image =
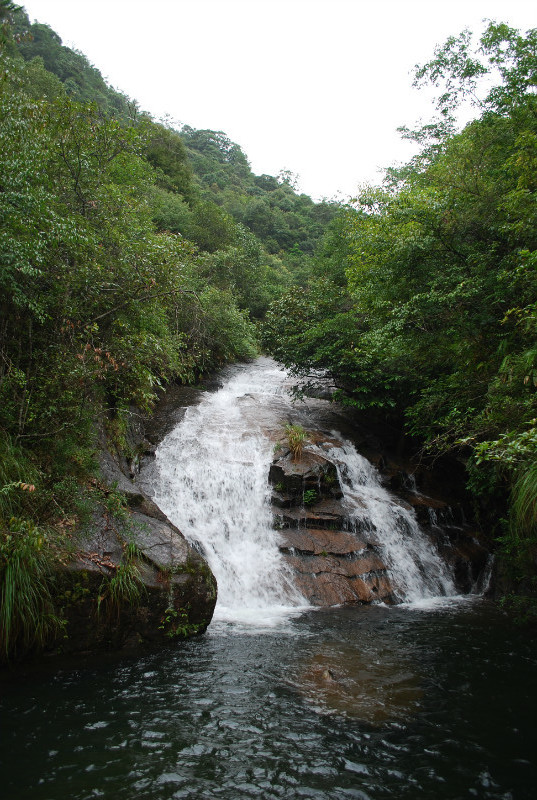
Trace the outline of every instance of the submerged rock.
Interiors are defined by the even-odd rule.
[[[291,679],[289,685],[321,713],[342,715],[348,718],[359,720],[375,727],[413,718],[420,711],[424,692],[418,664],[413,663],[409,655],[402,652],[392,653],[389,648],[385,649],[381,657],[373,657],[369,648],[362,649],[339,641],[322,646],[314,655],[308,654]]]

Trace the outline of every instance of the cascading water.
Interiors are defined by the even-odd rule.
[[[183,420],[163,441],[157,450],[155,462],[144,471],[143,484],[152,494],[156,502],[188,539],[202,550],[218,581],[219,591],[215,619],[270,624],[306,606],[306,602],[293,585],[292,575],[281,556],[270,508],[269,468],[273,455],[273,442],[268,433],[279,434],[291,415],[300,415],[287,392],[288,375],[268,359],[261,359],[251,365],[230,370],[230,377],[220,390],[205,397],[199,405],[188,408]],[[333,440],[322,452],[338,466],[348,516],[357,532],[366,530],[382,551],[398,599],[411,602],[424,598],[455,594],[455,588],[445,566],[419,528],[412,511],[406,509],[381,486],[375,469],[347,441],[336,447]]]
[[[281,557],[270,509],[270,490],[267,479],[274,445],[262,430],[268,425],[277,425],[278,411],[274,417],[270,407],[278,404],[278,396],[283,394],[286,374],[265,358],[233,374],[220,391],[209,395],[197,406],[188,408],[182,423],[167,436],[158,448],[154,465],[145,478],[156,502],[192,543],[201,547],[218,581],[218,602],[214,618],[268,624],[308,604],[293,585],[289,571]]]
[[[448,569],[419,526],[413,511],[406,508],[381,486],[378,474],[372,464],[359,454],[351,443],[342,441],[340,447],[330,446],[323,453],[336,464],[350,520],[357,533],[366,531],[381,550],[389,571],[393,587],[399,600],[412,603],[440,596],[450,596],[457,592]]]

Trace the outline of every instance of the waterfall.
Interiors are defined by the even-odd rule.
[[[157,450],[155,462],[145,479],[157,503],[190,541],[201,549],[217,579],[218,587],[217,619],[270,623],[308,604],[294,587],[290,573],[281,556],[270,507],[270,489],[267,478],[273,454],[273,442],[262,432],[267,425],[279,426],[279,401],[285,390],[286,374],[266,358],[248,367],[230,370],[231,376],[219,391],[207,395],[199,405],[187,409],[184,419],[163,441]]]
[[[214,393],[208,393],[198,405],[189,407],[183,419],[158,447],[155,460],[142,474],[142,483],[169,518],[205,556],[218,581],[218,600],[215,619],[271,624],[308,604],[294,587],[292,574],[281,555],[271,512],[268,474],[273,455],[273,441],[290,417],[309,413],[293,405],[287,392],[289,381],[287,374],[268,359],[260,359],[250,365],[229,369],[223,388]],[[419,527],[413,513],[382,487],[375,469],[347,441],[335,446],[333,437],[322,453],[337,465],[348,518],[359,536],[366,530],[368,540],[376,545],[387,566],[398,600],[409,601],[455,593],[455,588],[443,563]]]
[[[456,589],[447,566],[435,550],[419,526],[413,510],[404,506],[401,502],[382,487],[377,471],[372,464],[359,454],[351,443],[342,441],[339,447],[331,445],[323,449],[325,455],[336,464],[349,519],[356,533],[364,535],[378,547],[388,568],[392,584],[399,600],[410,603],[440,596],[456,595]]]

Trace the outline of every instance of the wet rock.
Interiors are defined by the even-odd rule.
[[[459,592],[463,593],[478,592],[484,591],[487,587],[483,585],[483,579],[487,570],[490,556],[488,550],[481,544],[476,536],[476,532],[471,528],[450,527],[446,526],[431,531],[430,536],[436,539],[436,545],[444,560],[451,565],[455,583]]]
[[[339,498],[343,495],[339,482],[335,465],[328,459],[317,453],[304,450],[300,459],[295,461],[288,451],[273,462],[269,471],[269,479],[276,492],[288,497],[293,504],[308,503],[308,497],[314,502],[323,498]]]
[[[128,648],[151,642],[165,642],[198,634],[206,629],[213,615],[217,592],[216,581],[205,560],[187,541],[156,504],[124,473],[125,459],[113,455],[103,444],[99,456],[103,494],[118,492],[128,504],[120,514],[112,515],[104,505],[96,510],[90,523],[77,532],[73,545],[74,551],[70,559],[58,564],[55,579],[55,604],[63,624],[59,638],[50,643],[49,649],[63,653]]]
[[[55,586],[60,613],[64,621],[61,640],[54,643],[51,649],[67,653],[105,649],[118,649],[190,636],[204,631],[211,619],[216,599],[216,583],[205,562],[189,545],[172,525],[138,513],[132,514],[127,528],[116,525],[104,511],[79,538],[77,552],[70,562],[58,570]]]
[[[206,388],[187,386],[169,386],[161,397],[150,419],[146,420],[144,433],[151,444],[156,445],[182,420],[186,412],[187,407],[197,404],[203,396]]]
[[[321,606],[360,602],[365,603],[381,600],[388,602],[392,601],[393,592],[386,574],[386,568],[379,556],[370,546],[345,531],[307,530],[299,530],[287,529],[284,534],[280,547],[285,560],[293,572],[296,586],[312,604]]]
[[[308,574],[300,575],[297,580],[298,587],[310,601],[314,605],[322,606],[363,603],[367,604],[378,601],[389,603],[393,601],[393,593],[391,585],[386,575],[353,578],[329,571],[328,573]]]
[[[274,513],[276,528],[299,527],[308,528],[306,527],[321,528],[336,530],[343,528],[345,517],[341,508],[336,507],[334,503],[329,504],[323,503],[319,503],[316,507],[309,510],[302,508],[292,508],[280,510]],[[319,507],[323,504],[324,508]]]
[[[269,478],[273,486],[272,504],[275,526],[280,532],[280,549],[287,564],[293,573],[295,585],[311,604],[321,606],[379,601],[392,602],[393,591],[386,573],[386,567],[372,544],[355,532],[340,501],[343,495],[335,464],[321,454],[304,449],[300,459],[294,460],[288,451],[275,460],[270,467]],[[312,434],[312,438],[320,440],[320,434]]]
[[[294,460],[288,451],[282,452],[271,464],[269,477],[273,489],[272,498],[274,525],[279,530],[281,551],[294,576],[295,584],[310,603],[320,606],[347,603],[394,602],[396,593],[388,575],[375,532],[368,519],[354,515],[352,521],[348,516],[335,464],[326,457],[306,446],[299,459]],[[428,496],[419,491],[412,475],[385,462],[384,468],[392,471],[385,474],[386,482],[399,490],[397,495],[392,495],[392,502],[414,512],[424,532],[428,534],[436,550],[450,566],[457,591],[465,593],[477,590],[487,565],[488,553],[463,522],[462,508],[453,508],[442,498]],[[311,442],[329,450],[331,444],[339,444],[317,430],[309,434]]]
[[[451,566],[452,575],[457,589],[460,593],[467,593],[481,591],[482,578],[486,570],[489,558],[489,552],[479,540],[477,531],[466,523],[463,508],[459,505],[451,505],[443,499],[429,496],[418,490],[414,481],[409,481],[407,475],[402,484],[401,494],[408,506],[412,508],[421,527],[427,534],[445,562]]]
[[[357,538],[355,534],[343,531],[320,529],[289,528],[280,531],[280,548],[284,551],[293,551],[309,555],[319,555],[329,553],[333,555],[344,556],[357,555],[367,548],[367,544]]]

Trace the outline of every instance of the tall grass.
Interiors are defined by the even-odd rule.
[[[136,560],[140,556],[139,551],[134,542],[129,541],[125,544],[123,560],[118,566],[113,577],[106,579],[103,583],[99,594],[101,599],[99,605],[104,601],[110,614],[115,611],[119,617],[122,605],[136,606],[140,601],[144,590],[144,586]]]
[[[293,460],[297,461],[301,457],[304,445],[308,440],[308,435],[305,429],[300,425],[287,424],[285,427],[285,431],[287,439],[288,446],[292,454]]]
[[[537,536],[537,463],[529,463],[521,469],[511,491],[511,516],[513,532],[519,536],[532,538]]]
[[[0,660],[9,660],[30,649],[43,646],[51,634],[56,631],[60,623],[55,615],[51,595],[51,583],[52,565],[55,558],[45,529],[39,522],[46,499],[46,493],[42,491],[41,474],[29,457],[4,434],[0,433],[1,456],[0,461]]]
[[[51,634],[56,631],[60,623],[54,613],[50,590],[50,570],[51,558],[45,535],[41,529],[29,521],[18,518],[11,518],[7,526],[3,526],[0,532],[0,659],[8,660],[21,651],[43,646]]]

